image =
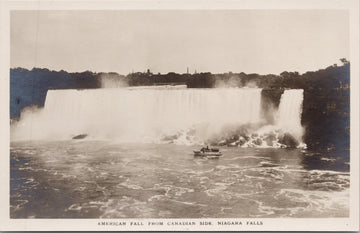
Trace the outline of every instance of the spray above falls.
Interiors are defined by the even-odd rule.
[[[127,88],[114,89],[73,90],[48,90],[44,108],[36,110],[26,110],[22,112],[20,121],[12,125],[11,134],[11,140],[65,140],[70,139],[77,135],[89,135],[88,139],[107,139],[118,140],[122,142],[168,142],[182,144],[201,144],[205,143],[220,144],[225,142],[238,146],[280,146],[281,136],[287,133],[300,143],[302,135],[301,118],[301,113],[303,97],[303,90],[285,90],[282,95],[278,109],[270,110],[276,119],[275,123],[269,122],[262,117],[262,90],[258,88],[235,88],[191,89],[142,88],[131,89]],[[272,135],[270,140],[265,139],[266,135]]]

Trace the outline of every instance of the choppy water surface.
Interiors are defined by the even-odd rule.
[[[216,159],[211,159],[193,156],[192,151],[199,147],[168,144],[161,145],[151,144],[112,144],[108,142],[90,141],[65,141],[60,142],[11,142],[11,218],[220,218],[243,217],[345,217],[349,215],[349,164],[339,158],[296,150],[222,147],[223,157]]]

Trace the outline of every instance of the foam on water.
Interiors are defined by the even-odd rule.
[[[102,142],[66,142],[43,142],[30,147],[28,142],[13,142],[11,153],[11,216],[15,218],[42,217],[97,218],[149,218],[166,217],[171,218],[244,217],[346,217],[349,213],[349,193],[350,177],[348,171],[325,170],[304,170],[304,161],[313,155],[304,156],[299,149],[290,150],[243,148],[221,148],[226,155],[218,160],[208,160],[195,157],[191,153],[195,146],[182,146],[171,144],[117,144]],[[47,196],[43,201],[37,197]],[[332,160],[322,162],[331,164]],[[37,153],[29,153],[35,149]],[[56,148],[62,148],[61,152]]]

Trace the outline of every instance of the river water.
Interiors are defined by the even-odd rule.
[[[213,159],[193,156],[192,151],[200,147],[169,144],[130,144],[101,141],[71,140],[73,141],[33,141],[11,142],[10,218],[215,218],[258,217],[349,217],[349,163],[338,157],[292,149],[220,147],[223,157]]]

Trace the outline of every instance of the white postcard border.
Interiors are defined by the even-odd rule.
[[[174,230],[179,231],[199,230],[204,231],[278,231],[282,230],[295,231],[359,231],[359,225],[359,1],[355,0],[305,0],[301,1],[293,0],[248,0],[226,1],[202,1],[198,0],[192,1],[161,1],[150,0],[146,1],[111,1],[107,2],[91,1],[0,1],[0,49],[1,53],[0,72],[0,99],[1,103],[0,122],[1,134],[0,184],[1,188],[0,195],[1,204],[0,213],[0,230],[5,231],[15,230],[20,231],[43,231],[47,230],[66,231],[151,231],[158,230],[170,231]],[[145,10],[158,9],[229,9],[335,9],[350,10],[350,41],[351,81],[351,151],[350,218],[250,218],[228,219],[10,219],[9,214],[10,160],[9,155],[9,87],[10,51],[10,11],[15,10],[129,10],[132,9],[141,9]],[[148,225],[152,222],[162,222],[164,225]],[[212,225],[200,225],[206,222]],[[219,224],[221,222],[230,224]],[[125,221],[125,225],[120,224]]]

